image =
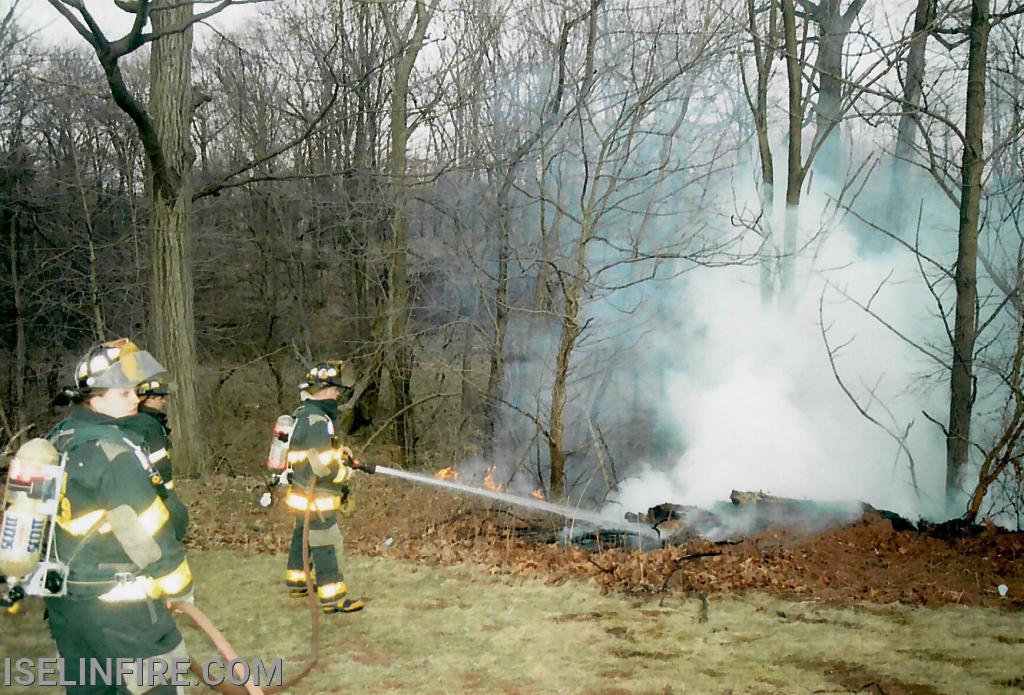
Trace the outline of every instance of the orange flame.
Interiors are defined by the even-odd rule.
[[[458,473],[452,467],[447,467],[439,470],[434,474],[436,478],[444,480],[458,480]]]
[[[538,487],[538,489],[532,492],[531,496],[537,499],[543,500],[544,498],[544,494],[542,489]]]
[[[487,467],[483,483],[485,488],[494,491],[502,491],[502,486],[494,481],[493,476],[496,466]]]

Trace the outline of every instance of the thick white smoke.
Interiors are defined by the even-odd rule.
[[[615,498],[615,509],[640,512],[658,503],[669,502],[704,506],[727,499],[731,490],[759,490],[779,496],[827,501],[862,501],[909,516],[938,514],[941,508],[944,470],[944,438],[922,413],[944,420],[947,396],[942,386],[928,388],[921,376],[934,373],[938,365],[845,298],[839,290],[865,304],[871,299],[871,310],[917,342],[932,337],[941,343],[941,323],[929,314],[930,299],[913,256],[904,250],[863,258],[851,232],[835,226],[798,263],[794,301],[762,302],[757,266],[718,268],[693,272],[679,291],[676,305],[697,338],[678,346],[664,412],[685,443],[685,453],[675,462],[647,462],[640,473],[623,481]],[[899,455],[896,441],[860,415],[835,380],[821,333],[819,302],[824,295],[822,314],[833,349],[850,341],[835,357],[840,376],[870,414],[901,435],[912,420],[908,444],[915,458],[918,489],[915,493],[906,455]],[[808,239],[817,233],[824,206],[811,198],[803,204],[801,238]]]

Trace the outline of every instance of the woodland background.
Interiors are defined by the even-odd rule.
[[[672,388],[679,369],[703,369],[694,346],[729,314],[729,300],[752,293],[771,329],[824,347],[815,365],[841,400],[849,422],[864,422],[891,449],[890,463],[937,515],[987,514],[1018,525],[1024,506],[1022,4],[1008,0],[357,0],[268,1],[258,19],[193,42],[194,24],[238,2],[123,1],[135,26],[123,36],[106,36],[79,0],[49,0],[82,39],[66,46],[24,31],[24,5],[13,4],[0,25],[0,444],[39,434],[61,415],[49,405],[79,355],[97,340],[130,335],[169,366],[176,382],[172,413],[178,471],[193,476],[219,471],[258,473],[276,414],[292,410],[297,382],[309,361],[350,358],[359,366],[360,384],[345,411],[357,439],[397,466],[501,465],[503,484],[602,501],[644,461],[671,463],[694,447],[694,438],[665,414],[678,407],[700,410]],[[882,331],[908,356],[906,377],[887,393],[840,358],[859,350],[861,362],[880,363],[894,355],[851,341],[856,318]],[[835,272],[889,268],[865,281],[836,280]],[[900,409],[890,399],[919,394],[930,404]],[[699,321],[702,297],[726,310]],[[731,347],[745,342],[744,324],[728,335]]]

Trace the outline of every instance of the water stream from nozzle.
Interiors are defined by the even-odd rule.
[[[414,482],[471,494],[522,507],[554,514],[565,518],[578,520],[593,524],[602,528],[620,530],[635,533],[643,537],[656,539],[660,537],[656,531],[648,526],[627,521],[613,519],[591,510],[584,510],[565,505],[556,504],[544,500],[475,487],[452,481],[378,465],[375,469],[377,473]]]

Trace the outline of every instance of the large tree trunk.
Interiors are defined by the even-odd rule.
[[[821,172],[835,179],[843,175],[844,166],[841,139],[840,121],[843,111],[843,57],[845,41],[854,20],[864,4],[865,0],[853,0],[845,13],[841,11],[841,0],[820,0],[817,4],[802,2],[805,6],[813,7],[812,15],[819,28],[819,41],[816,65],[819,81],[818,101],[815,109],[816,121],[815,146],[818,150],[816,157]]]
[[[390,225],[392,238],[387,315],[388,367],[392,384],[397,440],[401,448],[399,466],[409,467],[415,464],[415,435],[411,391],[413,352],[408,333],[410,295],[408,286],[407,263],[408,243],[407,239],[408,157],[407,149],[410,130],[407,119],[407,105],[412,71],[436,5],[436,0],[428,7],[425,0],[415,0],[414,19],[399,33],[396,16],[384,14],[390,23],[389,30],[392,49],[397,56],[390,112],[391,139],[389,172],[393,191]]]
[[[962,478],[969,461],[971,422],[974,398],[973,356],[976,337],[977,271],[980,199],[983,167],[983,131],[985,115],[985,87],[988,38],[990,29],[989,0],[972,0],[966,107],[958,240],[958,251],[955,275],[956,301],[955,305],[950,407],[947,434],[946,498],[947,513],[952,513],[959,497]]]
[[[837,176],[842,169],[839,120],[842,100],[842,90],[843,50],[846,33],[842,32],[838,22],[839,0],[821,0],[820,13],[816,18],[819,26],[819,39],[817,61],[817,69],[819,80],[818,100],[815,109],[816,132],[815,141],[820,149],[817,157],[818,171],[832,177]]]
[[[194,155],[189,140],[192,111],[191,64],[192,32],[190,28],[182,32],[169,34],[152,43],[150,110],[163,153],[167,174],[166,181],[151,181],[152,205],[150,228],[152,275],[150,337],[154,350],[171,372],[175,387],[170,410],[171,426],[175,433],[175,464],[183,472],[195,474],[202,472],[207,455],[206,436],[198,398],[191,246],[192,199],[188,184]],[[152,12],[151,19],[155,31],[182,24],[192,15],[192,6],[171,0],[159,0],[154,9],[167,6],[165,10]]]

